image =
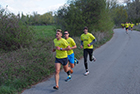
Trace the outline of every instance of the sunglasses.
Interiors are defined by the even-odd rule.
[[[64,33],[64,35],[67,34],[69,33]]]

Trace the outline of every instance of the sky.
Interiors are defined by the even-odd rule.
[[[17,15],[18,13],[22,13],[22,11],[25,15],[28,14],[33,14],[33,12],[37,12],[38,14],[42,14],[41,15],[50,11],[54,11],[58,9],[59,7],[65,5],[63,4],[67,3],[67,0],[0,0],[0,6],[1,4],[0,8],[6,8],[7,4],[8,5],[7,10]],[[117,0],[121,2],[122,1],[124,0]]]
[[[67,3],[67,0],[0,0],[0,5],[1,5],[0,7],[2,8],[6,8],[7,4],[8,5],[7,10],[15,14],[22,13],[22,11],[25,15],[28,14],[33,14],[33,12],[37,12],[38,14],[42,14],[46,13],[50,11],[54,11],[58,9],[59,7],[65,5],[63,4]]]

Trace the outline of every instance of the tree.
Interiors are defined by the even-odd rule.
[[[17,16],[12,13],[8,13],[6,14],[0,13],[0,31],[1,29],[0,34],[0,48],[6,50],[6,51],[8,50],[12,51],[10,50],[16,50],[22,47],[28,47],[29,45],[32,41],[33,36],[32,31],[25,23],[20,20],[20,15],[17,15]]]
[[[92,29],[100,30],[99,25],[101,26],[102,24],[101,21],[106,21],[103,15],[104,15],[105,12],[107,18],[109,18],[110,15],[108,14],[108,10],[106,6],[106,0],[74,0],[70,2],[69,6],[68,7],[65,3],[65,5],[59,9],[56,15],[57,15],[57,23],[62,27],[60,28],[69,30],[71,35],[79,35],[83,32],[81,32],[84,26],[90,27],[89,30],[90,31],[94,30]],[[107,25],[108,24],[104,24],[102,25]],[[110,20],[108,20],[109,22],[110,24]]]
[[[128,20],[128,16],[127,11],[124,6],[121,6],[119,5],[114,9],[113,10],[115,17],[114,15],[113,19],[116,25],[120,25],[120,23],[125,22],[129,21]]]
[[[128,17],[129,21],[138,22],[140,21],[140,1],[138,0],[133,0],[132,2],[128,3],[127,4],[126,8],[128,13]]]
[[[53,24],[54,23],[54,19],[52,15],[52,12],[47,12],[49,13],[46,13],[40,16],[41,21],[40,19],[41,23],[42,24],[46,25],[49,24]]]

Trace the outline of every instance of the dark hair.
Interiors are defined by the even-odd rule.
[[[85,26],[83,29],[83,30],[87,29],[88,31],[88,27]]]
[[[67,30],[63,31],[66,32],[67,31],[69,34],[68,30]]]

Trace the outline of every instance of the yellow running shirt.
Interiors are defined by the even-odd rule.
[[[64,39],[62,38],[59,40],[58,41],[56,37],[54,40],[54,44],[56,48],[57,46],[61,48],[67,48],[69,46],[68,42]],[[61,59],[63,58],[67,58],[67,51],[63,51],[59,50],[56,49],[56,58]]]
[[[121,25],[122,26],[124,26],[123,22]]]
[[[84,50],[85,49],[93,49],[93,45],[92,44],[89,48],[88,45],[89,44],[96,38],[90,33],[86,33],[88,34],[82,34],[81,37],[81,41],[83,41]]]
[[[126,25],[125,23],[125,27],[128,28],[129,26],[128,22]]]
[[[68,43],[70,47],[72,47],[76,45],[75,41],[70,37],[67,39],[66,40]],[[68,55],[71,55],[73,52],[72,48],[71,50],[67,51]]]
[[[135,26],[133,25],[135,24],[131,24],[131,27]]]

